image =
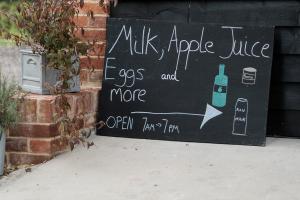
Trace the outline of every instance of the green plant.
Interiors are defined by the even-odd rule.
[[[16,11],[16,6],[18,2],[17,0],[8,0],[2,1],[0,0],[0,10],[5,11],[10,13],[14,13],[18,11]],[[12,25],[9,20],[7,20],[3,18],[2,19],[0,14],[0,27],[5,28],[8,32],[17,33],[18,31],[15,26]],[[13,41],[9,40],[6,40],[0,37],[0,46],[9,46],[13,45]]]
[[[15,13],[17,12],[16,7],[16,6],[18,2],[19,1],[11,1],[13,2],[7,1],[2,1],[0,0],[0,10],[11,13]],[[17,31],[16,27],[14,27],[12,23],[8,20],[4,18],[1,18],[0,23],[0,27],[7,29],[8,31],[16,33]]]
[[[19,117],[18,108],[19,104],[22,99],[23,93],[22,95],[21,90],[16,81],[12,80],[10,80],[6,77],[0,72],[0,133],[1,133],[8,128],[16,123]]]
[[[80,41],[80,40],[75,33],[80,33],[84,36],[84,29],[75,25],[74,19],[79,13],[79,9],[84,6],[84,0],[20,0],[13,5],[14,9],[4,9],[0,10],[0,21],[7,22],[0,24],[0,38],[3,38],[15,41],[18,46],[28,46],[32,48],[34,52],[41,54],[45,54],[47,59],[46,67],[49,67],[59,69],[61,73],[59,80],[61,84],[59,89],[66,90],[70,87],[70,79],[74,76],[79,74],[80,69],[75,69],[71,66],[77,61],[78,63],[79,55],[88,55],[88,52],[96,51],[93,48],[96,41],[90,41],[86,43]],[[107,8],[110,2],[116,5],[118,0],[99,0],[99,6]],[[93,19],[93,14],[92,11],[86,14]],[[11,27],[14,27],[15,31],[11,31]]]
[[[75,70],[72,66],[73,62],[78,62],[78,56],[82,54],[85,55],[91,46],[86,43],[79,43],[79,40],[74,33],[79,30],[72,19],[79,13],[79,5],[77,0],[36,0],[32,1],[24,0],[20,0],[16,7],[17,11],[13,13],[3,12],[2,10],[2,18],[6,18],[10,23],[17,28],[18,32],[16,33],[10,32],[6,29],[2,27],[0,31],[0,35],[4,38],[12,40],[19,46],[28,46],[32,48],[34,52],[41,54],[45,54],[47,60],[46,67],[49,67],[59,69],[61,73],[59,80],[61,84],[59,89],[66,90],[70,87],[70,79],[74,76],[79,74],[79,69]],[[71,57],[77,58],[72,60]]]

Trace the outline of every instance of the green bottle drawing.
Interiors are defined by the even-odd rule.
[[[228,75],[227,77],[224,73],[225,69],[225,65],[224,64],[220,64],[219,67],[219,74],[215,76],[213,91],[212,101],[212,105],[218,107],[224,107],[226,104],[227,93],[228,81]]]

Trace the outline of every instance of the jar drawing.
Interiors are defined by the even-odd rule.
[[[235,135],[246,136],[247,134],[247,126],[248,104],[248,100],[244,98],[238,98],[235,105],[235,112],[233,122],[233,129],[232,134]]]
[[[220,64],[219,67],[219,74],[215,76],[213,91],[212,101],[212,105],[218,107],[224,107],[226,104],[227,93],[228,81],[228,75],[227,77],[224,73],[225,69],[225,65],[224,64]]]
[[[243,71],[242,80],[242,84],[249,85],[254,85],[256,82],[256,76],[257,70],[255,68],[251,67],[246,67],[248,68],[244,68]]]

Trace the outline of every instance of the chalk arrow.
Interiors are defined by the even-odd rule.
[[[201,124],[200,129],[202,129],[202,128],[209,120],[222,114],[222,112],[213,107],[208,104],[207,103],[206,109],[203,120]]]

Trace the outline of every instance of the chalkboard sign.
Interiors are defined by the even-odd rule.
[[[192,24],[132,19],[123,19],[109,18],[107,24],[107,46],[102,90],[101,97],[100,120],[104,122],[105,126],[97,131],[97,135],[137,138],[198,142],[222,143],[252,145],[265,145],[265,139],[269,91],[273,49],[273,27],[247,27],[227,25],[205,24]]]

